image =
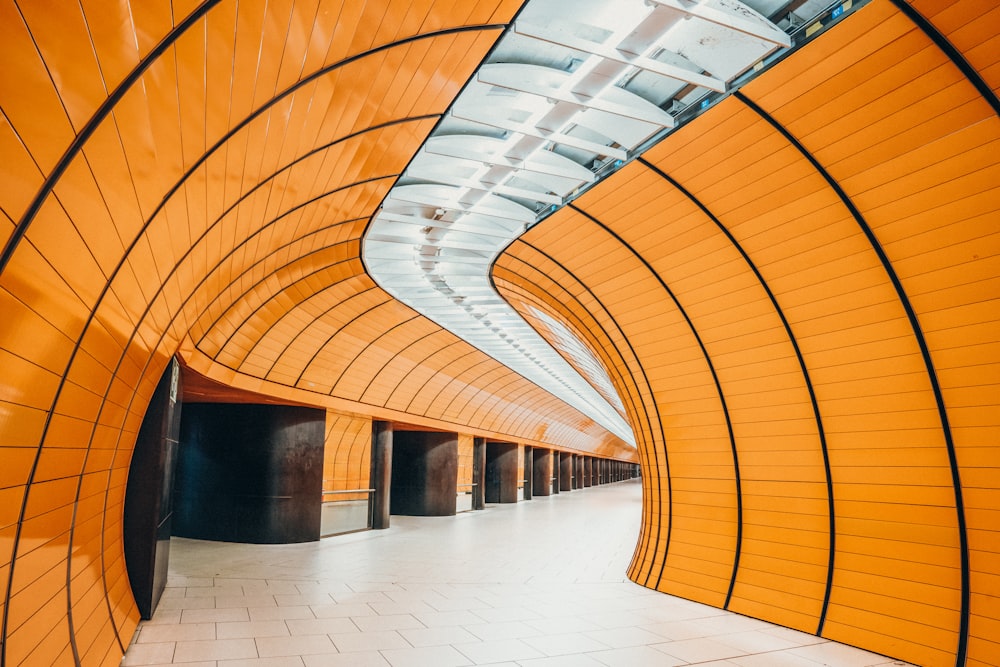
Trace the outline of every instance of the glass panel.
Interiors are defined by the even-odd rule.
[[[323,503],[321,513],[321,536],[324,537],[371,528],[369,505],[369,499],[363,500],[338,500]]]
[[[459,485],[458,487],[456,499],[456,513],[458,513],[472,510],[473,492],[474,485],[470,484],[465,485]]]

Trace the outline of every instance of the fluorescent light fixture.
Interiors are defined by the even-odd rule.
[[[385,199],[363,239],[363,259],[372,278],[390,294],[577,409],[626,442],[636,444],[623,406],[597,356],[564,325],[536,308],[530,314],[552,345],[494,291],[488,271],[501,250],[542,218],[621,165],[673,125],[676,112],[708,91],[726,92],[728,83],[777,49],[792,44],[787,35],[749,6],[734,0],[575,0],[570,12],[562,0],[529,0],[515,21]]]

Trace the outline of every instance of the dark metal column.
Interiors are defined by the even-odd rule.
[[[559,452],[560,466],[560,491],[571,491],[573,487],[573,455],[565,452]]]
[[[533,447],[525,444],[524,448],[523,461],[524,469],[523,482],[524,486],[523,495],[523,500],[531,500],[533,495]]]
[[[372,496],[372,529],[385,529],[390,527],[390,501],[391,481],[393,432],[391,422],[373,420],[372,425],[371,482],[370,488],[374,489]]]
[[[181,419],[180,386],[180,367],[176,359],[171,359],[154,392],[139,430],[131,461],[125,496],[123,525],[126,566],[133,594],[142,618],[147,620],[151,618],[164,591],[167,579],[173,510],[173,482]]]
[[[472,498],[472,510],[481,510],[485,508],[485,504],[487,456],[487,446],[484,438],[480,437],[475,437],[473,441]]]
[[[533,461],[532,478],[533,478],[532,489],[534,496],[549,496],[552,492],[552,479],[553,473],[552,454],[551,450],[535,447],[532,452]]]

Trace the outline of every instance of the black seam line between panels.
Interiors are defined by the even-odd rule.
[[[464,341],[456,337],[450,332],[442,328],[440,328],[425,336],[428,337],[444,334],[452,340],[443,347],[439,347],[426,354],[418,361],[413,363],[410,369],[404,373],[388,396],[383,407],[388,407],[388,404],[393,403],[395,394],[401,387],[407,383],[407,379],[412,375],[414,371],[420,368],[424,368],[427,361],[435,355],[456,345],[463,343]],[[401,412],[408,412],[412,397],[407,403],[407,408],[394,408]],[[408,345],[404,349],[411,348],[423,339],[419,339]]]
[[[363,180],[343,185],[295,205],[268,222],[228,252],[212,269],[211,273],[219,269],[223,261],[232,257],[236,250],[244,246],[251,239],[256,237],[262,232],[283,219],[304,208],[330,196],[358,186],[390,178],[396,178],[395,174],[391,174]],[[353,218],[332,224],[295,238],[274,250],[281,250],[301,241],[312,235],[355,220],[360,220],[365,218]],[[217,226],[240,202],[236,202],[218,217],[212,224],[208,226],[191,247],[192,249],[202,242],[209,232]],[[303,255],[298,255],[294,258],[293,262],[323,251],[351,243],[354,239],[348,239],[337,243],[331,246],[326,246],[311,251]],[[208,331],[215,327],[222,318],[234,306],[235,302],[225,307],[220,315],[214,319],[196,344],[196,348],[200,345]],[[235,327],[220,348],[220,352],[230,341],[236,330],[244,324],[266,304],[266,300],[245,318],[239,327]],[[260,264],[265,259],[261,259],[228,283],[227,289],[236,283],[238,279]],[[265,279],[288,267],[292,263],[287,263],[276,268],[270,273],[266,275]],[[190,248],[181,259],[181,263],[190,254]],[[218,299],[218,294],[209,304],[209,308]],[[333,265],[328,265],[312,273],[315,273],[326,269]],[[344,263],[351,258],[336,262],[336,264]],[[199,289],[205,280],[206,276],[198,284]],[[308,277],[311,273],[293,282],[293,283]],[[166,280],[173,276],[173,269]],[[259,281],[253,285],[257,285],[263,281]],[[246,289],[242,294],[246,294]]]
[[[266,339],[272,330],[294,311],[291,309],[283,310],[280,316],[269,324],[242,356],[238,356],[236,361],[229,363],[219,361],[219,356],[225,353],[234,335],[264,308],[283,293],[323,273],[349,265],[354,259],[343,248],[355,242],[351,240],[322,248],[296,258],[301,259],[330,250],[348,255],[324,265],[285,284],[280,284],[277,291],[263,297],[258,305],[238,325],[234,326],[226,341],[211,358],[215,361],[236,370],[244,364],[253,354],[256,347]],[[327,282],[321,290],[312,292],[309,296],[296,303],[296,307],[304,305],[308,302],[340,286],[353,277],[349,275],[335,281]],[[288,268],[291,265],[283,265],[271,273],[268,277]],[[204,337],[195,346],[204,354],[209,355],[200,347]],[[274,368],[275,360],[269,369],[268,376]],[[238,298],[233,305],[240,302]]]
[[[241,322],[234,326],[216,353],[211,356],[214,361],[218,361],[218,356],[228,347],[236,333],[241,329],[265,307],[279,295],[291,288],[302,283],[319,274],[350,263],[355,259],[345,247],[358,243],[356,239],[348,239],[297,255],[289,262],[278,266],[232,300],[207,328],[195,346],[200,349],[205,339],[224,317],[234,308],[255,288],[273,276],[278,280],[277,290],[272,292],[260,295],[260,303],[244,316]],[[321,266],[284,283],[277,274],[291,272],[296,264],[328,251],[332,251],[345,256],[338,259],[334,258]],[[259,343],[270,331],[290,311],[286,311],[283,315],[270,324],[257,340]],[[347,276],[339,280],[324,285],[323,291],[340,284],[352,276]],[[252,346],[236,363],[242,366],[253,352]],[[263,262],[258,261],[240,275],[244,275]],[[218,300],[218,294],[212,302]],[[309,298],[319,293],[313,293]]]
[[[403,350],[407,350],[414,347],[422,341],[428,338],[442,334],[446,334],[452,338],[452,341],[443,348],[437,348],[433,349],[422,357],[419,361],[415,361],[399,380],[386,398],[384,407],[391,410],[396,408],[389,408],[389,404],[394,402],[393,397],[406,382],[416,369],[423,368],[428,359],[438,353],[464,341],[454,338],[455,335],[446,329],[438,328],[428,334],[406,344]],[[405,412],[406,410],[399,409],[400,412]]]
[[[344,376],[348,374],[356,362],[370,349],[377,343],[396,330],[413,322],[420,320],[422,316],[415,312],[411,316],[398,322],[390,327],[379,332],[377,336],[368,341],[356,355],[349,361],[344,370],[331,387],[330,394],[333,395]],[[364,395],[373,380],[369,380],[359,395],[359,397]],[[373,373],[372,379],[379,374],[385,364]]]
[[[396,301],[386,294],[387,298],[372,305],[357,313],[349,320],[345,322],[332,333],[323,344],[318,347],[308,362],[304,366],[297,379],[294,386],[298,387],[303,378],[317,358],[330,344],[335,337],[352,325],[359,321],[373,311],[392,304]],[[368,295],[377,290],[377,286],[374,286],[335,304],[318,318],[313,319],[313,324],[334,309],[354,298],[363,295]],[[285,349],[290,349],[304,331],[299,331]],[[329,395],[332,391],[333,383],[330,390]]]
[[[491,263],[489,271],[489,280],[491,288],[499,295],[501,294],[496,285],[494,274],[497,260],[502,254],[508,253],[509,249],[517,242],[523,243],[525,245],[533,248],[540,253],[542,251],[519,238],[513,239],[496,255]],[[669,550],[670,538],[670,532],[672,525],[672,494],[668,501],[668,512],[671,512],[668,518],[668,525],[667,548]],[[654,445],[649,448],[653,453],[653,458],[658,470],[659,467],[659,458]],[[669,479],[669,462],[666,455],[666,446],[665,439],[663,439],[664,444],[665,466],[667,470],[668,477]],[[635,356],[636,361],[640,368],[643,368],[644,379],[649,387],[648,377],[645,377],[645,370],[642,365],[637,356]],[[659,479],[657,476],[657,487],[658,495],[657,497],[662,499],[662,490],[659,484]],[[644,585],[648,587],[648,580],[651,575],[652,567],[650,567],[650,571],[647,574]],[[660,528],[659,522],[657,522],[657,542],[658,544]],[[635,553],[634,553],[632,562],[629,567],[630,572],[635,564],[634,557]],[[668,484],[668,495],[672,493],[672,484]],[[654,400],[654,405],[656,408],[658,420],[659,418],[659,409]],[[509,307],[513,308],[513,306],[505,299]],[[584,288],[590,290],[578,280]],[[638,549],[639,542],[637,542],[636,553]],[[652,428],[650,431],[650,437],[652,437]],[[576,276],[567,270],[570,275]],[[662,435],[662,422],[661,424],[661,437]],[[561,265],[553,260],[556,264]],[[621,331],[620,326],[618,331]],[[633,355],[635,354],[633,348]],[[566,271],[565,267],[562,268]]]
[[[409,341],[394,353],[393,356],[376,371],[369,380],[365,388],[361,393],[361,399],[362,401],[367,393],[368,393],[376,379],[384,372],[385,372],[394,361],[404,351],[420,343],[443,330],[436,328],[416,338]]]
[[[642,372],[643,379],[649,392],[649,396],[652,403],[660,433],[660,441],[663,447],[664,461],[664,466],[667,476],[667,532],[664,550],[664,563],[671,546],[673,519],[673,501],[672,492],[673,486],[670,469],[669,457],[666,437],[663,427],[663,419],[645,368],[630,341],[616,320],[601,300],[596,297],[587,285],[577,280],[590,292],[612,320],[625,341]],[[643,585],[648,587],[655,560],[655,548],[659,543],[662,530],[661,521],[656,520],[656,537],[654,541],[647,541],[644,553],[644,562],[650,563]],[[659,454],[653,434],[654,430],[650,422],[650,435],[651,441],[647,448],[652,454],[656,470],[659,471]],[[662,508],[663,494],[658,471],[654,476],[656,480],[658,501]],[[630,569],[637,565],[637,569],[633,572],[637,580],[642,566],[634,560],[640,546],[638,541]],[[593,222],[601,224],[575,206],[570,207]],[[650,498],[650,521],[655,513],[659,514],[652,505],[652,501]],[[646,561],[649,548],[653,548],[653,556]],[[555,259],[550,257],[551,260],[561,266]],[[647,415],[647,421],[649,421],[648,411],[644,410]],[[567,270],[570,275],[576,276]],[[662,579],[662,567],[660,577]]]
[[[408,401],[404,412],[413,413],[413,401],[423,394],[428,382],[436,375],[443,374],[445,369],[455,364],[465,358],[480,351],[459,337],[453,344],[436,350],[425,358],[422,363],[426,362],[433,358],[435,355],[443,353],[455,345],[463,345],[467,347],[466,352],[449,361],[443,366],[436,369],[432,367],[430,375],[422,382],[420,388],[414,392]],[[449,382],[455,380],[452,375]],[[426,411],[418,414],[426,415]]]
[[[965,59],[960,50],[953,45],[931,22],[905,0],[891,0],[892,4],[902,13],[906,15],[912,22],[932,40],[935,44],[957,67],[993,109],[996,114],[1000,117],[1000,99],[990,87],[982,78],[978,71]]]
[[[294,341],[300,337],[305,331],[309,329],[336,309],[358,298],[370,295],[376,288],[370,287],[341,299],[328,307],[297,332],[289,342],[283,346],[282,353],[275,357],[262,379],[268,380],[285,352],[292,348]],[[294,384],[289,386],[297,387],[308,367],[322,350],[323,345],[315,350],[310,360],[300,372]],[[347,280],[329,285],[324,290],[314,293],[304,301],[297,305],[302,305],[308,300],[322,296],[328,291],[334,289]],[[258,340],[258,344],[269,333],[271,329],[293,312],[289,309],[280,318],[270,325],[263,335]],[[348,324],[360,315],[355,315],[351,320],[342,324],[330,337],[326,342],[324,346]],[[361,315],[378,306],[387,302],[383,301],[361,312]],[[237,367],[228,366],[233,370],[242,373],[247,373]],[[217,362],[223,365],[228,365],[221,362]],[[252,353],[253,349],[247,355]]]
[[[281,174],[289,170],[299,163],[313,156],[334,146],[370,133],[398,125],[402,125],[406,123],[438,118],[439,113],[396,119],[362,129],[343,136],[309,151],[295,159],[268,176],[262,179],[238,198],[217,218],[216,223],[220,221],[260,188],[273,181]],[[324,197],[344,190],[354,186],[365,184],[388,178],[398,178],[399,174],[387,174],[339,186],[335,189],[326,192],[318,197]],[[286,211],[275,219],[279,219],[315,201],[317,197]],[[189,171],[170,192],[176,192],[178,186],[186,180],[190,175]],[[148,225],[156,213],[147,221]],[[213,326],[217,323],[219,318],[213,321]]]
[[[739,567],[742,545],[742,533],[743,523],[741,479],[738,455],[732,423],[722,386],[710,356],[694,324],[676,296],[663,279],[655,270],[649,262],[622,237],[594,217],[570,203],[570,207],[579,212],[601,227],[639,260],[667,293],[685,320],[700,348],[711,374],[716,387],[725,419],[733,457],[737,507],[737,530],[732,571],[724,608],[728,608]],[[657,589],[664,573],[667,558],[665,552],[657,584]]]
[[[233,335],[279,293],[320,273],[350,262],[353,258],[348,256],[323,265],[288,282],[279,285],[279,291],[263,296],[260,304],[244,317],[242,322],[234,327],[216,354],[212,355],[213,361],[231,341]],[[343,251],[343,247],[354,243],[357,239],[346,239],[295,256],[292,261],[277,267],[251,286],[255,287],[267,279],[283,271],[289,270],[295,263],[327,251]],[[250,290],[245,290],[242,294],[232,299],[230,304],[222,307],[222,312],[207,325],[204,332],[194,344],[199,350],[206,338],[219,322]],[[272,253],[288,248],[312,236],[328,231],[352,221],[341,221],[315,230],[304,236],[300,237],[273,250]],[[242,277],[246,275],[266,261],[266,257],[251,265],[228,284],[225,289],[229,289]],[[211,300],[202,312],[204,313],[220,300],[221,290]],[[212,272],[218,270],[222,262],[213,267]],[[338,281],[334,283],[329,283],[324,287],[329,287],[343,281]],[[229,259],[233,254],[232,250],[224,259]],[[250,351],[239,362],[245,361]],[[247,242],[245,241],[236,248],[242,247]],[[355,222],[366,218],[356,218]],[[199,286],[205,281],[199,281]],[[271,329],[272,324],[264,334]]]
[[[472,402],[482,393],[487,392],[486,387],[478,385],[483,379],[492,373],[501,372],[501,375],[494,381],[499,381],[502,377],[506,380],[504,384],[488,392],[490,396],[495,399],[499,397],[498,392],[508,387],[516,381],[516,373],[487,354],[486,357],[464,371],[463,376],[481,367],[486,366],[485,370],[478,370],[476,375],[467,380],[458,380],[467,387],[474,387],[473,396],[466,403]],[[447,414],[464,390],[459,390],[452,395],[441,410],[442,415]],[[435,395],[430,404],[434,404],[444,391],[443,386]]]
[[[25,234],[32,221],[51,192],[72,161],[104,120],[110,115],[115,107],[154,62],[200,19],[222,0],[207,0],[200,5],[182,22],[173,28],[132,70],[98,108],[76,136],[49,174],[8,240],[0,257],[0,274],[3,273],[19,243]],[[1,656],[5,659],[6,651],[5,646]]]
[[[490,374],[499,371],[503,373],[500,377],[506,378],[504,384],[489,393],[495,400],[506,399],[506,394],[500,394],[501,391],[507,389],[516,382],[528,382],[534,386],[535,385],[514,370],[501,363],[490,355],[483,353],[486,357],[463,371],[463,377],[478,367],[485,365],[490,366],[485,370],[480,372],[469,380],[458,380],[466,385],[472,385]],[[448,401],[442,411],[442,415],[451,409],[454,402],[459,398],[460,392],[456,392]],[[551,396],[558,402],[566,406],[585,417],[587,416],[576,408],[557,397]],[[474,391],[474,397],[488,390],[484,387],[477,387]],[[432,400],[431,404],[437,401],[444,389],[442,387]]]
[[[546,252],[522,239],[521,243],[547,259],[576,280],[579,285],[590,295],[613,324],[615,328],[629,350],[639,369],[651,398],[653,394],[646,371],[628,338],[615,318],[606,305],[595,292],[562,263]],[[633,405],[633,410],[638,416],[637,400],[643,403],[641,392],[634,374],[630,371],[615,369],[623,385],[627,385],[626,376],[630,379],[636,390],[636,396],[628,395],[629,403]],[[618,354],[624,365],[624,369],[629,369],[629,365],[618,346],[608,333],[604,326],[597,322],[599,326]],[[653,408],[656,414],[656,422],[659,426],[661,442],[665,442],[665,436],[657,402],[652,400]],[[651,439],[654,431],[653,422],[648,411],[643,404],[643,411]],[[645,542],[647,546],[644,552],[648,551],[650,544],[658,544],[661,530],[660,522],[656,521],[656,542],[650,542],[647,534]],[[632,564],[636,564],[640,546],[643,542],[643,535],[641,534],[633,553]],[[590,331],[572,310],[571,314],[577,321],[577,330]],[[657,497],[662,499],[662,489],[660,483],[660,476],[655,474],[657,489]],[[584,312],[589,312],[577,296],[570,294]],[[655,447],[650,447],[653,452],[654,461],[658,470],[659,458]],[[544,287],[533,281],[528,282],[544,292]],[[669,481],[669,461],[665,460],[665,465]],[[523,264],[528,263],[511,255],[511,259],[516,259]],[[647,526],[642,525],[642,534],[648,530]],[[672,508],[672,499],[668,499],[668,508]]]
[[[904,309],[921,352],[926,370],[936,402],[949,460],[954,491],[960,546],[961,578],[962,582],[961,595],[960,625],[956,653],[956,666],[965,665],[968,643],[970,607],[970,572],[968,539],[960,474],[955,447],[943,395],[933,363],[932,357],[917,316],[901,282],[884,250],[873,231],[845,191],[812,154],[780,123],[739,90],[732,94],[781,134],[814,168],[834,191],[852,215],[878,257],[896,292],[899,300]]]
[[[668,182],[700,209],[717,227],[721,231],[740,254],[757,279],[767,295],[783,326],[797,358],[809,395],[817,428],[824,464],[828,498],[829,529],[830,537],[826,587],[817,628],[815,634],[820,637],[823,629],[831,595],[835,561],[836,531],[833,481],[825,431],[818,402],[805,360],[791,327],[777,299],[759,270],[746,251],[727,227],[696,197],[678,182],[655,165],[640,156],[638,161]]]
[[[519,387],[523,381],[517,374],[509,372],[503,376],[503,381],[492,389],[486,400],[478,402],[471,400],[467,402],[473,405],[472,411],[468,419],[475,423],[481,423],[485,416],[494,412],[495,405],[502,401],[509,402],[511,393],[519,391]],[[506,427],[512,416],[517,414],[519,410],[504,411],[502,424]],[[477,395],[485,392],[484,387],[476,390]],[[493,428],[497,432],[506,432],[498,428]]]
[[[193,297],[216,271],[243,246],[288,215],[301,208],[340,191],[342,189],[337,189],[314,198],[276,217],[250,235],[229,251],[224,257],[220,258],[212,268],[206,272],[184,300],[178,312],[173,315],[170,323],[171,325]],[[274,249],[279,250],[292,246],[311,236],[317,235],[339,226],[361,221],[368,217],[364,216],[337,221],[311,231],[290,241]],[[163,283],[167,284],[178,268],[213,227],[213,223],[180,259]],[[142,319],[146,317],[152,305],[163,290],[162,284],[143,314]],[[255,263],[248,269],[231,281],[227,287],[233,285],[237,280],[262,262],[262,260]],[[196,314],[193,319],[197,320],[206,311],[202,309],[201,313]],[[218,297],[217,296],[207,304],[209,309]],[[318,252],[333,246],[326,246],[313,252]],[[351,242],[348,240],[337,243],[342,244]],[[164,336],[161,334],[160,342]],[[198,341],[203,340],[204,336]]]
[[[8,239],[0,256],[0,276],[4,272],[21,240],[25,235],[30,224],[61,177],[84,145],[117,104],[153,63],[178,39],[213,7],[221,0],[206,0],[193,11],[186,19],[172,29],[134,68],[99,107],[96,112],[77,135],[46,178],[42,186]],[[12,545],[10,566],[8,572],[0,635],[8,638],[10,599],[22,526],[31,490],[30,485],[36,474],[42,451],[41,443],[48,430],[56,403],[53,401],[52,407],[47,414],[40,443],[27,480]],[[72,618],[72,603],[67,585],[67,618],[70,643],[75,660],[80,661]],[[121,650],[125,651],[110,603],[105,592],[105,601],[116,640]],[[0,647],[0,667],[5,667],[7,660],[7,642],[1,642]],[[65,381],[65,373],[57,391],[57,397]],[[69,583],[69,567],[67,567],[67,584]],[[70,363],[75,356],[74,350]],[[74,519],[76,510],[74,503]]]
[[[464,390],[478,382],[484,377],[499,369],[509,372],[513,372],[488,355],[484,354],[482,358],[463,369],[454,379],[462,386],[452,393],[451,397],[444,396],[445,404],[438,412],[445,416],[455,400]],[[442,399],[442,395],[448,390],[451,382],[437,389],[428,402],[428,408]],[[477,352],[483,352],[477,348]]]
[[[334,189],[322,193],[304,202],[302,202],[283,212],[267,223],[244,240],[226,255],[224,259],[228,259],[233,253],[237,249],[245,245],[250,239],[255,237],[278,221],[314,203],[332,195],[342,192],[351,188],[391,178],[394,179],[398,177],[398,174],[388,174],[341,185]],[[196,242],[200,242],[207,234],[212,229],[218,224],[243,200],[242,196],[240,200],[236,202],[219,216],[203,233]],[[326,226],[317,231],[324,231],[335,226],[365,219],[369,216],[362,216],[364,217],[353,218],[341,221],[333,225]],[[292,240],[276,249],[277,250],[285,248],[314,234],[316,232],[310,232]],[[213,328],[225,314],[232,308],[233,304],[228,305],[230,306],[225,307],[222,313],[212,321],[207,330]],[[325,248],[321,248],[311,251],[305,255],[296,256],[295,260],[297,260],[314,253],[334,246],[326,246]],[[263,260],[259,260],[253,264],[250,268],[241,273],[237,278],[241,277],[254,267],[260,264]],[[272,275],[282,268],[289,266],[287,264],[271,272],[268,276]],[[359,239],[348,239],[337,244],[348,243]],[[227,286],[227,288],[233,285],[237,281],[233,278]],[[200,344],[204,339],[204,333],[197,344]],[[213,269],[213,271],[219,268],[221,261]],[[232,334],[227,338],[226,345],[232,337]],[[218,294],[213,301],[218,300]],[[200,287],[203,281],[198,283]],[[185,253],[185,257],[189,253]]]

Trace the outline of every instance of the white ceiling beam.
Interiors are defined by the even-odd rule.
[[[539,66],[502,64],[504,65],[486,65],[479,70],[477,77],[479,82],[547,99],[575,105],[582,109],[590,108],[662,127],[672,127],[677,123],[671,115],[650,102],[621,88],[613,88],[617,96],[635,98],[627,103],[612,101],[603,96],[592,97],[560,87],[550,87],[532,80],[532,70]]]
[[[791,39],[789,35],[762,17],[758,20],[689,0],[645,0],[648,2],[751,36],[782,47],[787,48],[791,46]]]
[[[508,118],[499,116],[493,109],[485,105],[474,106],[455,105],[451,111],[455,117],[467,120],[471,120],[500,129],[542,139],[573,148],[621,160],[628,160],[628,154],[626,150],[571,136],[564,133],[541,129],[531,124],[518,122]]]
[[[649,72],[720,92],[726,92],[726,83],[722,80],[668,63],[664,63],[642,55],[631,54],[607,44],[597,43],[562,32],[557,32],[533,25],[517,22],[514,26],[515,32],[539,40],[598,56],[602,58],[642,69]]]

